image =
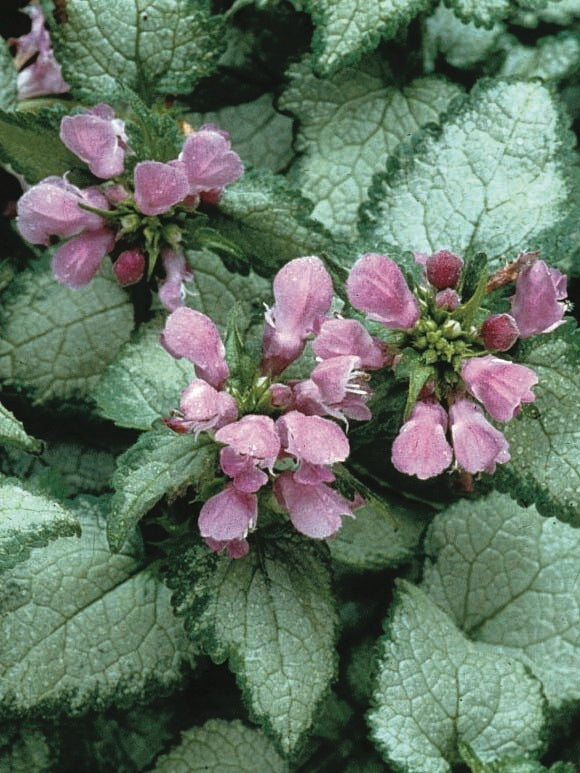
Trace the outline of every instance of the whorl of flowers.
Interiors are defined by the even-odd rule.
[[[33,244],[50,245],[55,237],[67,240],[55,251],[52,266],[56,280],[72,288],[83,287],[95,276],[105,255],[112,255],[115,279],[123,286],[131,285],[153,274],[160,256],[165,276],[160,289],[160,300],[170,311],[183,304],[184,284],[194,277],[183,253],[183,224],[179,216],[194,214],[200,203],[213,205],[218,202],[225,186],[234,181],[243,173],[243,166],[238,155],[232,150],[228,134],[213,125],[206,125],[186,137],[178,157],[165,163],[153,160],[142,160],[134,166],[132,175],[125,171],[126,156],[131,153],[124,122],[115,116],[111,106],[100,104],[89,110],[61,119],[60,137],[65,146],[86,164],[91,173],[104,182],[81,189],[62,177],[46,178],[26,191],[17,203],[17,224],[22,236]]]

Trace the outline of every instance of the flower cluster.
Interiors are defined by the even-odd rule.
[[[52,266],[56,280],[74,289],[87,284],[97,272],[104,257],[109,253],[114,257],[113,271],[118,282],[125,287],[152,275],[160,254],[166,278],[160,290],[161,301],[170,311],[183,304],[183,283],[191,280],[192,274],[184,256],[182,246],[183,230],[178,217],[183,214],[192,215],[200,203],[217,204],[225,186],[238,178],[244,170],[239,156],[233,151],[227,133],[209,124],[188,135],[177,158],[166,163],[150,160],[137,162],[131,176],[125,172],[126,157],[130,150],[124,122],[116,117],[108,105],[100,104],[91,109],[62,119],[60,137],[65,146],[81,159],[102,183],[82,189],[70,183],[66,177],[49,177],[30,188],[17,202],[18,227],[23,237],[33,244],[49,245],[53,236],[68,239],[55,251]]]
[[[30,32],[17,38],[12,38],[8,40],[9,45],[15,46],[14,65],[18,71],[17,80],[18,100],[24,100],[46,95],[67,93],[71,88],[63,78],[60,66],[54,56],[49,32],[46,28],[44,16],[41,8],[36,4],[27,5],[23,10],[30,18],[32,23]]]
[[[357,320],[340,320],[329,316],[333,295],[332,281],[318,257],[304,257],[291,261],[274,277],[274,305],[267,310],[260,365],[247,389],[238,388],[226,360],[224,347],[215,324],[204,314],[182,306],[169,315],[160,340],[175,358],[185,357],[195,365],[196,377],[182,393],[179,414],[165,421],[175,432],[210,432],[221,445],[220,466],[226,482],[222,490],[204,503],[199,516],[199,529],[207,544],[214,550],[226,549],[233,558],[243,556],[248,552],[247,533],[257,525],[259,491],[272,481],[272,493],[297,530],[313,538],[329,538],[339,530],[343,516],[351,516],[356,504],[348,501],[329,485],[336,479],[331,466],[348,458],[349,443],[343,430],[328,417],[366,419],[371,415],[365,404],[370,395],[362,368],[379,368],[385,364],[384,349]],[[320,360],[307,380],[279,381],[282,372],[303,353],[308,337],[315,336],[311,347]]]
[[[485,418],[484,409],[494,421],[507,422],[517,415],[522,404],[534,401],[533,387],[538,381],[535,371],[497,356],[511,348],[518,339],[549,331],[561,324],[565,309],[566,277],[531,254],[524,254],[510,267],[488,281],[483,276],[474,294],[463,302],[461,295],[463,260],[446,249],[429,256],[420,255],[416,258],[424,267],[424,282],[412,292],[399,268],[389,257],[369,253],[360,258],[351,271],[346,285],[350,304],[387,329],[398,332],[393,336],[393,365],[396,369],[405,357],[412,358],[419,384],[415,383],[407,418],[392,446],[392,463],[398,471],[424,479],[438,475],[453,464],[469,473],[493,472],[497,464],[510,460],[507,439]],[[516,278],[510,312],[491,314],[480,307],[484,294]]]

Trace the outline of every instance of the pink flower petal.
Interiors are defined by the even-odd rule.
[[[164,307],[170,311],[173,311],[185,304],[186,291],[184,284],[193,280],[194,275],[183,254],[174,250],[165,247],[161,252],[162,260],[166,275],[160,286],[158,294],[160,300]]]
[[[184,164],[189,186],[189,195],[207,193],[213,196],[214,201],[218,198],[224,186],[233,182],[242,175],[244,168],[239,156],[233,151],[227,133],[215,130],[208,127],[203,128],[187,137],[178,159]]]
[[[392,451],[392,462],[395,468],[401,472],[410,475],[414,475],[423,480],[440,474],[451,464],[453,457],[452,449],[446,439],[447,417],[445,410],[437,403],[420,401],[415,404],[409,418],[403,425],[393,444]]]
[[[274,492],[279,502],[288,512],[292,523],[297,530],[309,537],[317,539],[326,539],[336,534],[342,525],[342,516],[352,516],[351,504],[332,489],[322,483],[307,485],[297,482],[293,473],[285,470],[277,479],[274,485]]]
[[[483,471],[493,474],[497,463],[505,463],[511,458],[508,450],[509,445],[503,434],[494,428],[484,417],[482,409],[476,404],[469,400],[460,397],[451,407],[449,413],[453,446],[457,463],[468,472],[475,473]]]
[[[226,392],[218,391],[204,380],[195,378],[181,394],[180,409],[184,417],[169,419],[166,423],[173,429],[179,432],[186,432],[193,431],[195,435],[202,431],[218,428],[237,419],[237,405],[235,399]]]
[[[171,355],[178,359],[184,357],[194,364],[196,371],[196,375],[218,390],[222,388],[229,375],[229,369],[225,359],[225,349],[216,326],[210,318],[200,312],[184,307],[180,307],[171,313],[167,319],[160,338],[161,343]]]
[[[189,188],[185,170],[174,164],[166,164],[155,161],[146,161],[138,163],[134,170],[135,202],[140,211],[147,216],[159,215],[166,212],[174,205],[184,200],[188,193]]]
[[[246,556],[249,552],[249,545],[246,539],[223,541],[211,539],[206,537],[205,542],[209,548],[216,552],[221,552],[225,550],[231,559],[238,559]]]
[[[270,417],[263,415],[248,414],[239,420],[221,428],[215,435],[217,441],[228,445],[238,453],[256,460],[268,468],[272,467],[280,451],[280,441],[275,422]]]
[[[354,265],[349,275],[346,285],[348,297],[352,305],[359,310],[367,312],[367,318],[380,322],[387,328],[407,330],[413,328],[420,315],[418,302],[409,289],[401,270],[394,261],[383,255],[369,253],[361,257]]]
[[[281,440],[283,449],[290,455],[295,457],[297,461],[315,465],[326,465],[343,461],[349,456],[349,443],[342,429],[332,421],[316,416],[307,416],[298,411],[291,411],[277,419],[276,423]]]
[[[87,231],[71,239],[65,243],[56,251],[52,260],[52,270],[57,281],[73,289],[77,289],[89,283],[97,272],[105,255],[115,246],[115,233],[107,228],[93,231]]]
[[[516,292],[512,299],[511,314],[515,319],[522,339],[539,333],[550,332],[563,323],[562,318],[566,309],[565,303],[560,302],[566,298],[566,276],[555,269],[549,268],[543,260],[537,260],[520,270],[516,283]]]
[[[200,533],[202,537],[225,542],[244,539],[250,529],[254,528],[257,520],[257,498],[255,494],[244,493],[237,490],[232,484],[228,484],[225,489],[205,502],[201,509],[198,522]]]
[[[72,116],[66,116],[61,120],[60,138],[67,147],[89,166],[90,171],[98,177],[106,179],[119,175],[123,171],[125,154],[127,147],[127,140],[123,122],[118,119],[104,117],[112,113],[111,107],[107,112],[108,105],[99,105],[95,110]]]
[[[481,402],[492,418],[498,421],[509,421],[519,412],[521,403],[534,402],[535,394],[531,391],[531,387],[539,382],[534,371],[527,367],[497,358],[492,355],[487,355],[482,357],[471,358],[463,362],[461,374],[468,392]]]
[[[377,369],[382,367],[387,359],[381,342],[370,335],[363,325],[359,321],[350,319],[325,319],[321,326],[320,331],[312,343],[312,349],[315,355],[323,359],[327,359],[342,355],[354,355],[360,358],[360,367],[364,369]]]

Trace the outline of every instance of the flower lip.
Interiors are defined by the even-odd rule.
[[[450,407],[449,414],[453,447],[457,463],[466,471],[474,474],[480,472],[494,473],[496,464],[508,462],[510,458],[509,445],[503,434],[492,426],[485,418],[481,407],[466,398],[458,398]]]
[[[443,472],[451,464],[453,457],[453,452],[446,438],[447,423],[447,414],[441,405],[433,401],[418,401],[414,406],[408,419],[403,425],[392,446],[391,458],[394,466],[398,471],[411,475],[415,475],[421,480],[436,476]]]
[[[463,364],[461,374],[469,393],[482,403],[491,417],[497,421],[509,421],[519,412],[521,404],[535,401],[535,394],[530,390],[538,381],[537,375],[530,368],[489,355],[467,359]]]

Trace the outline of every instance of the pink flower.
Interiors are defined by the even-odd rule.
[[[510,314],[504,313],[490,315],[481,325],[480,334],[484,344],[487,349],[501,351],[507,351],[514,345],[520,334],[519,329],[515,320]]]
[[[246,556],[249,552],[249,545],[246,539],[226,540],[215,540],[209,537],[204,540],[207,546],[215,552],[220,552],[224,550],[228,553],[229,557],[233,559],[238,559]]]
[[[432,286],[439,290],[444,290],[447,288],[455,288],[460,278],[463,267],[463,259],[447,250],[440,250],[429,256],[425,263],[426,278]]]
[[[537,260],[521,269],[516,281],[516,291],[511,301],[511,313],[515,320],[519,329],[521,338],[526,338],[539,333],[550,332],[563,323],[562,318],[567,307],[562,301],[567,297],[566,276],[555,269],[549,268],[543,260]]]
[[[403,425],[393,444],[392,451],[392,463],[397,470],[406,474],[414,475],[423,480],[440,474],[451,464],[453,456],[452,450],[446,438],[447,422],[447,416],[445,411],[439,403],[418,401],[414,406],[409,418]]]
[[[509,445],[502,433],[495,429],[484,417],[482,409],[476,404],[466,398],[460,398],[454,402],[449,411],[453,447],[457,463],[468,472],[473,473],[484,471],[488,473],[493,473],[497,464],[505,463],[511,458],[508,450]]]
[[[163,163],[155,161],[145,161],[137,164],[134,171],[135,196],[135,202],[140,211],[147,216],[159,215],[166,212],[173,206],[186,198],[189,188],[184,168],[176,163]]]
[[[363,380],[364,374],[360,369],[360,358],[355,356],[336,356],[323,361],[313,369],[310,379],[296,383],[293,387],[294,404],[297,410],[308,415],[329,415],[339,419],[350,418],[357,420],[367,420],[371,418],[371,411],[365,406],[372,393]]]
[[[123,121],[114,117],[113,109],[102,103],[92,109],[77,115],[64,117],[61,122],[60,137],[63,143],[76,155],[88,164],[90,171],[98,177],[107,179],[118,175],[123,171],[125,154],[127,147],[127,138]]]
[[[284,451],[298,461],[299,467],[295,474],[295,480],[300,483],[314,484],[322,481],[331,482],[335,477],[326,466],[338,462],[344,461],[348,456],[350,450],[348,441],[342,430],[331,421],[317,416],[307,416],[297,411],[291,411],[277,419],[276,424]]]
[[[51,44],[50,34],[46,28],[44,16],[40,7],[34,3],[22,9],[31,17],[32,23],[30,32],[16,39],[12,38],[7,43],[16,46],[16,54],[14,58],[15,67],[20,71],[17,77],[18,98],[22,100],[44,95],[65,93],[69,91],[70,87],[63,79],[60,66],[54,57]],[[26,67],[24,66],[35,56],[34,61]]]
[[[538,382],[536,374],[530,368],[488,355],[480,357],[471,358],[463,362],[461,374],[468,392],[481,402],[492,418],[498,421],[509,421],[519,412],[521,403],[534,402],[535,395],[530,388]]]
[[[265,468],[271,471],[280,451],[280,441],[274,421],[269,416],[250,414],[235,422],[227,425],[217,431],[215,437],[218,442],[228,444],[220,453],[220,462],[223,471],[233,479],[234,486],[239,490],[248,493],[256,491],[267,482],[268,478],[258,467]]]
[[[174,417],[164,421],[170,428],[180,434],[192,432],[197,436],[200,432],[212,429],[217,429],[236,420],[238,413],[237,403],[229,393],[217,390],[205,381],[201,379],[194,379],[182,393],[180,404],[181,417]]]
[[[146,259],[142,250],[138,247],[130,250],[126,250],[120,253],[113,265],[113,273],[118,283],[122,286],[128,286],[136,283],[140,281],[144,274],[146,266]]]
[[[319,258],[313,256],[295,259],[286,264],[276,275],[273,282],[274,304],[266,315],[266,325],[263,338],[263,356],[261,367],[263,371],[272,374],[277,374],[281,372],[302,353],[309,334],[318,332],[323,318],[329,311],[333,294],[332,280]]]
[[[194,364],[196,371],[196,375],[218,390],[222,388],[229,375],[229,370],[225,357],[225,348],[221,340],[218,329],[211,319],[202,313],[186,307],[180,307],[171,313],[167,319],[160,338],[161,343],[171,355],[178,359],[184,357]]]
[[[209,125],[202,127],[196,132],[187,137],[178,158],[184,165],[189,188],[189,195],[208,194],[213,203],[217,203],[224,187],[228,184],[233,182],[242,175],[244,168],[239,156],[232,150],[228,133]]]
[[[102,228],[106,222],[101,216],[83,209],[78,204],[85,204],[105,211],[109,206],[107,200],[97,189],[89,188],[82,190],[59,177],[48,177],[24,193],[17,203],[18,220],[17,225],[22,236],[29,242],[46,246],[50,244],[50,236],[70,237],[84,230],[97,230]]]
[[[418,303],[408,287],[401,270],[394,261],[383,255],[369,253],[362,256],[353,266],[346,283],[347,292],[350,303],[356,308],[367,313],[367,318],[382,323],[386,328],[409,330],[414,327],[420,315]]]
[[[202,506],[199,517],[198,526],[202,537],[221,543],[227,543],[233,540],[237,541],[245,539],[249,530],[255,527],[257,519],[257,496],[252,493],[244,493],[235,488],[233,484],[228,484],[221,492],[207,500]]]
[[[356,355],[360,360],[359,368],[367,369],[377,369],[382,367],[389,359],[380,341],[370,335],[366,329],[359,321],[350,319],[330,319],[324,320],[316,337],[312,343],[312,350],[316,356],[322,359],[328,359],[342,355]]]
[[[309,484],[300,483],[292,471],[285,471],[277,479],[274,484],[274,493],[279,502],[288,512],[292,523],[298,531],[312,538],[319,539],[325,539],[334,536],[342,525],[342,516],[352,516],[352,505],[338,493],[323,483]]]
[[[169,248],[164,248],[161,252],[162,260],[166,275],[160,286],[158,295],[161,302],[166,309],[173,311],[184,305],[186,294],[184,284],[193,280],[193,273],[186,261],[183,254]]]
[[[69,240],[58,248],[52,260],[52,270],[57,281],[73,289],[77,289],[89,283],[98,270],[104,257],[113,249],[115,242],[115,233],[107,227],[96,230],[86,231]]]

